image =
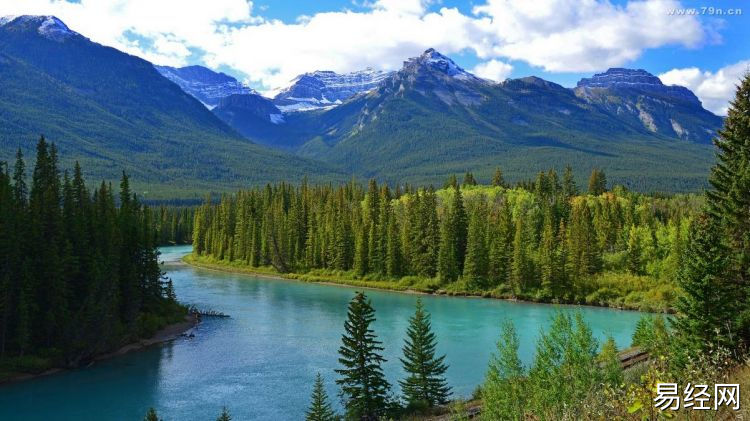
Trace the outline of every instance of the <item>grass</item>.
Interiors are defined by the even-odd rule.
[[[574,304],[653,312],[671,312],[673,299],[676,295],[676,288],[668,282],[660,281],[650,277],[610,272],[606,272],[593,277],[587,286],[588,295],[563,300],[557,299],[550,300],[535,293],[521,294],[514,294],[508,285],[500,285],[488,290],[471,284],[462,279],[446,285],[441,285],[437,279],[414,276],[406,276],[399,279],[380,279],[370,274],[360,278],[352,271],[344,271],[324,269],[315,269],[302,273],[280,273],[271,266],[252,267],[240,261],[219,260],[209,256],[197,256],[189,254],[182,258],[184,262],[192,266],[221,271],[296,280],[303,282],[331,284],[405,292],[458,296],[469,296],[500,299],[561,304]]]

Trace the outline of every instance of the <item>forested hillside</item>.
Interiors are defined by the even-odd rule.
[[[326,165],[262,147],[245,139],[218,119],[198,101],[161,75],[148,61],[93,42],[68,28],[62,22],[51,16],[22,16],[0,24],[0,159],[11,161],[18,147],[30,155],[41,133],[57,145],[63,165],[72,166],[74,159],[79,161],[90,179],[116,181],[123,169],[134,177],[136,191],[146,198],[198,197],[207,190],[225,190],[230,187],[308,176],[321,181],[346,179]],[[41,26],[57,28],[54,32],[40,30]]]
[[[561,178],[552,170],[540,173],[535,181],[510,188],[498,170],[491,186],[479,186],[469,173],[461,186],[452,178],[444,189],[380,186],[372,180],[366,188],[353,182],[339,187],[283,184],[238,192],[237,196],[224,196],[218,204],[205,204],[196,211],[193,236],[195,262],[220,263],[253,268],[271,266],[280,273],[308,274],[302,279],[327,280],[389,288],[513,297],[542,301],[582,303],[644,309],[669,310],[675,297],[675,276],[680,264],[688,224],[703,200],[698,196],[682,195],[666,198],[633,193],[619,186],[607,192],[604,172],[593,171],[588,193],[580,193],[569,167]]]

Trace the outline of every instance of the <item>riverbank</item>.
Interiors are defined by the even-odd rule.
[[[191,330],[197,325],[200,319],[197,315],[191,314],[186,316],[183,321],[168,325],[159,330],[151,337],[126,344],[114,351],[98,355],[86,366],[89,366],[97,362],[124,355],[128,353],[144,349],[156,345],[170,342],[184,335],[189,335]],[[4,372],[0,371],[0,385],[4,385],[46,376],[80,367],[67,368],[61,367],[50,367],[37,372],[16,372],[12,371]]]
[[[451,296],[485,298],[535,303],[577,305],[635,311],[665,313],[673,313],[672,309],[666,302],[653,305],[640,302],[631,304],[614,302],[605,300],[589,302],[573,302],[541,300],[530,297],[515,297],[499,289],[487,291],[474,291],[464,288],[459,282],[449,285],[449,288],[439,288],[430,279],[415,279],[415,277],[405,277],[398,281],[388,280],[353,279],[351,274],[347,272],[335,273],[323,273],[323,271],[314,271],[310,273],[279,273],[272,267],[252,267],[237,262],[217,261],[210,257],[187,254],[182,259],[183,263],[196,267],[224,272],[245,274],[270,279],[283,279],[322,284],[350,286],[361,288],[387,290],[410,294],[417,294]]]

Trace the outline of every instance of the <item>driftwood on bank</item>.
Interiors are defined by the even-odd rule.
[[[199,318],[207,317],[222,318],[230,318],[229,315],[219,311],[211,309],[199,309],[192,305],[189,309],[189,313]]]

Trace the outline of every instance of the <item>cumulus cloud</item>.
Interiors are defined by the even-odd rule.
[[[695,67],[674,69],[659,75],[664,84],[684,86],[692,90],[702,102],[704,107],[719,115],[726,115],[729,103],[734,97],[736,88],[741,78],[750,71],[750,60],[746,60],[721,68],[715,72],[701,70]]]
[[[513,69],[513,66],[507,63],[494,59],[480,63],[473,68],[471,72],[482,78],[488,79],[499,82],[505,80],[511,73]]]
[[[707,31],[695,16],[670,16],[669,11],[681,7],[677,0],[652,0],[648,1],[632,0],[621,6],[608,1],[588,0],[545,0],[533,1],[487,0],[486,4],[474,8],[475,15],[489,17],[481,24],[484,31],[493,36],[477,50],[481,57],[499,56],[524,61],[549,71],[593,71],[622,65],[639,57],[643,50],[671,44],[695,47],[706,39]]]
[[[591,71],[624,65],[638,57],[644,49],[676,44],[688,47],[698,46],[711,36],[697,16],[675,16],[667,14],[669,9],[680,7],[679,0],[629,0],[625,5],[616,5],[607,0],[538,0],[534,1],[484,0],[467,15],[455,8],[435,7],[440,0],[387,0],[365,1],[365,9],[322,12],[302,17],[291,23],[267,19],[255,13],[252,2],[245,0],[127,0],[81,0],[77,3],[60,0],[0,0],[0,14],[55,14],[74,29],[96,41],[140,56],[159,64],[180,65],[197,61],[212,67],[229,66],[267,89],[283,87],[298,74],[314,70],[352,71],[367,67],[389,70],[399,68],[403,60],[432,47],[447,54],[471,51],[483,60],[475,69],[483,77],[503,79],[511,69],[508,60],[524,61],[549,71]]]

